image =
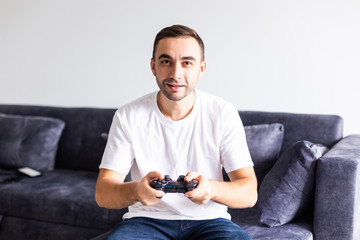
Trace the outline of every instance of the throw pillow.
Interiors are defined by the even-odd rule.
[[[260,211],[260,222],[269,227],[280,226],[289,222],[301,213],[312,204],[314,198],[315,184],[315,180],[316,160],[320,158],[327,150],[326,146],[319,144],[314,144],[308,141],[299,141],[294,144],[281,155],[263,181],[262,185],[260,186],[257,206]]]
[[[55,163],[55,157],[57,150],[58,142],[64,128],[65,124],[62,120],[46,117],[26,116],[8,115],[0,113],[0,167],[4,168],[13,169],[24,167],[28,167],[33,168],[39,171],[53,170]]]

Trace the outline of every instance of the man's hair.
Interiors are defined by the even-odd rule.
[[[190,37],[194,38],[198,43],[200,47],[201,51],[201,58],[202,62],[205,58],[205,55],[204,44],[202,40],[195,30],[183,25],[172,25],[174,26],[167,27],[161,30],[156,36],[154,41],[153,50],[153,54],[152,56],[154,60],[155,58],[155,52],[157,48],[158,44],[161,39],[168,38]]]

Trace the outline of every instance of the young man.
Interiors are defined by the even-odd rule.
[[[233,105],[219,98],[195,89],[196,83],[206,69],[206,63],[204,57],[204,45],[198,34],[190,28],[180,25],[176,25],[162,29],[155,38],[151,68],[160,89],[118,109],[114,117],[107,144],[100,167],[100,172],[96,187],[96,200],[99,206],[111,209],[129,208],[129,212],[124,215],[124,220],[107,239],[251,239],[242,229],[230,221],[230,216],[227,211],[227,207],[236,208],[252,207],[257,202],[257,184],[252,161],[247,147],[244,129],[236,109]],[[150,183],[154,178],[163,179],[165,175],[170,175],[175,181],[179,175],[186,175],[185,181],[198,180],[199,184],[194,190],[183,193],[165,193],[150,187]],[[224,182],[222,176],[222,166],[227,172],[232,182]],[[133,182],[124,182],[125,176],[130,170]]]

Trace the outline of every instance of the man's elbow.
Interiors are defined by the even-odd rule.
[[[103,189],[101,185],[98,180],[95,189],[95,200],[98,206],[102,208],[106,208],[106,205],[104,196],[104,192],[102,191]]]
[[[98,206],[102,208],[104,207],[101,194],[100,194],[98,190],[96,188],[95,195],[95,200]]]
[[[253,191],[255,192],[250,195],[252,196],[249,196],[248,207],[249,208],[250,208],[254,207],[257,202],[258,198],[258,194],[257,191]]]
[[[257,183],[257,181],[255,180],[253,181],[252,181],[250,186],[251,186],[248,193],[246,204],[245,208],[250,208],[254,207],[257,202],[258,198]]]
[[[257,189],[258,189],[257,179],[255,178],[253,181],[252,192],[250,197],[249,198],[250,207],[254,207],[257,202],[258,198],[258,193]]]

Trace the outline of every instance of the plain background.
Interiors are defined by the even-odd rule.
[[[0,0],[0,104],[22,104],[79,107],[95,107],[116,108],[148,93],[158,89],[150,69],[150,61],[154,36],[164,27],[175,24],[186,24],[198,31],[205,43],[206,49],[207,71],[199,81],[198,88],[222,97],[231,102],[240,110],[250,110],[341,115],[344,119],[345,135],[360,133],[360,97],[358,83],[360,79],[360,0],[242,0],[181,0],[131,0]]]

